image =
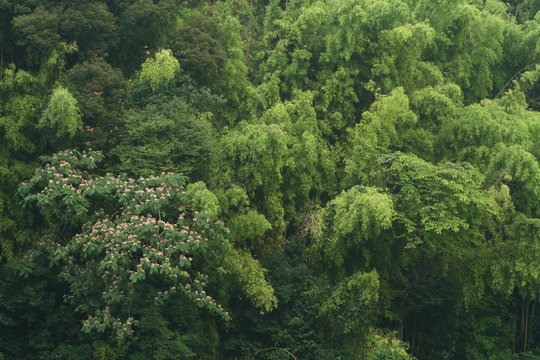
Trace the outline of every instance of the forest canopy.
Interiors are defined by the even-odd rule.
[[[0,360],[139,360],[341,359],[348,360],[540,359],[540,177],[540,0],[84,0],[0,0]]]

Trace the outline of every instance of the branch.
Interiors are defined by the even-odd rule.
[[[518,79],[519,82],[519,77],[525,72],[530,69],[534,68],[534,67],[539,64],[529,64],[524,67],[512,76],[495,97],[495,99],[496,99],[502,96],[506,90],[508,90],[512,86],[514,79]]]
[[[251,355],[248,359],[250,360],[256,358],[254,357],[260,353],[267,351],[275,351],[273,350],[283,351],[287,353],[292,359],[297,360],[299,359],[287,350],[283,348],[275,347],[271,347],[269,348],[263,349],[256,352]]]

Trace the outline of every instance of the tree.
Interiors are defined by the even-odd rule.
[[[220,82],[221,74],[225,64],[226,54],[221,46],[223,34],[214,19],[199,15],[187,20],[175,35],[171,44],[171,49],[180,62],[183,70],[187,72],[196,82],[202,86],[207,86],[215,89]]]
[[[215,133],[203,114],[198,115],[187,105],[179,99],[173,98],[160,104],[148,106],[141,110],[132,110],[126,114],[124,129],[119,133],[118,145],[110,152],[119,159],[118,170],[137,175],[148,176],[158,174],[164,171],[179,171],[197,180],[207,180],[210,175],[211,167],[214,162]]]
[[[175,72],[179,70],[180,66],[178,61],[172,54],[171,50],[161,50],[155,54],[155,58],[148,58],[142,65],[141,72],[139,76],[140,80],[144,81],[148,81],[151,87],[154,91],[163,86],[167,85],[175,76]]]
[[[56,136],[61,137],[65,136],[72,137],[80,130],[82,129],[82,123],[77,101],[68,90],[60,86],[60,87],[55,88],[51,96],[47,107],[39,120],[38,127],[51,129],[56,131]]]
[[[161,0],[157,1],[147,0],[129,0],[129,1],[117,3],[111,1],[111,7],[116,7],[118,14],[118,30],[120,34],[120,39],[118,48],[110,56],[112,64],[119,67],[127,73],[131,73],[138,68],[143,61],[148,50],[156,50],[164,47],[169,36],[174,33],[179,17],[181,6],[178,2],[170,0]]]
[[[67,87],[77,100],[84,124],[96,128],[104,127],[106,131],[115,126],[118,126],[120,113],[122,109],[130,104],[130,95],[128,91],[128,83],[119,69],[113,67],[102,58],[93,58],[93,59],[74,65],[67,73]]]
[[[234,183],[242,184],[256,209],[262,212],[272,225],[273,234],[271,243],[265,244],[265,248],[270,249],[280,246],[279,242],[283,235],[285,228],[283,201],[279,190],[282,182],[282,171],[288,150],[286,135],[279,125],[250,124],[245,126],[242,130],[233,130],[223,137],[220,146],[223,150],[221,156],[222,169],[220,171],[220,178],[216,180],[222,187]]]
[[[69,287],[65,298],[84,318],[82,329],[83,333],[93,334],[122,353],[142,344],[137,342],[139,332],[144,334],[162,321],[168,326],[160,311],[170,298],[199,307],[224,319],[231,318],[215,297],[220,297],[219,286],[207,275],[209,270],[216,278],[225,274],[237,279],[249,298],[262,309],[269,310],[275,306],[274,290],[264,281],[264,273],[257,262],[247,254],[236,252],[227,239],[228,230],[221,225],[210,220],[207,215],[191,211],[185,195],[186,177],[170,173],[135,180],[124,176],[116,177],[110,174],[99,177],[91,174],[102,159],[102,155],[92,151],[82,153],[67,151],[43,158],[47,165],[37,170],[34,177],[22,185],[20,190],[28,204],[35,204],[44,218],[44,236],[29,256],[46,256],[52,265],[60,267],[59,279]],[[149,310],[157,319],[146,319]]]

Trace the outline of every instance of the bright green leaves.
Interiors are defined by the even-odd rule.
[[[343,193],[340,197],[328,204],[326,212],[326,217],[330,214],[336,219],[333,229],[337,236],[344,238],[350,236],[356,238],[352,241],[357,244],[362,242],[373,235],[377,235],[381,229],[385,229],[390,226],[394,212],[391,199],[386,195],[380,193],[376,190],[372,188],[366,188],[361,190],[353,189]]]
[[[177,59],[172,55],[172,51],[165,49],[156,53],[154,58],[149,58],[142,64],[141,71],[138,78],[143,81],[148,81],[152,90],[156,91],[157,89],[166,85],[174,78],[176,72],[180,69],[180,65]]]
[[[267,218],[272,223],[274,233],[280,238],[285,228],[283,216],[284,212],[281,195],[279,191],[282,181],[282,169],[285,164],[285,158],[287,154],[287,137],[279,125],[247,125],[240,131],[231,131],[223,139],[221,144],[225,167],[222,181],[239,182],[244,186],[249,196],[254,199],[253,203]]]
[[[352,184],[358,183],[365,184],[371,175],[370,173],[375,169],[375,163],[380,154],[386,151],[403,149],[405,140],[407,141],[408,133],[415,124],[417,120],[416,116],[409,108],[409,101],[402,88],[397,88],[390,95],[381,97],[379,100],[372,104],[369,110],[362,115],[362,120],[356,126],[352,132],[352,140],[353,152],[351,158],[347,160],[347,165],[346,169],[352,180]]]
[[[536,217],[540,216],[540,207],[537,205],[540,198],[540,166],[536,158],[519,145],[509,146],[499,143],[492,150],[489,157],[487,168],[489,176],[489,180],[494,183],[506,183],[510,188],[512,194],[512,198],[518,210],[532,215]]]
[[[219,202],[217,198],[211,191],[207,189],[205,183],[199,181],[195,183],[189,184],[186,188],[186,196],[187,200],[190,204],[190,207],[199,212],[206,213],[209,217],[209,218],[214,220],[218,218],[221,210],[220,209]]]
[[[13,65],[4,70],[4,74],[0,82],[0,94],[2,94],[0,102],[0,127],[3,128],[5,133],[4,138],[8,145],[15,150],[24,150],[30,152],[34,150],[35,146],[28,137],[27,130],[33,126],[35,122],[42,105],[42,99],[39,93],[43,91],[43,85],[42,78],[33,75],[23,70],[16,70]]]
[[[455,116],[461,99],[462,93],[460,88],[454,84],[447,84],[436,88],[428,87],[418,90],[411,94],[410,98],[412,111],[419,116],[419,125],[430,130],[437,129],[445,118],[451,118]]]
[[[318,253],[319,261],[326,262],[335,266],[342,266],[351,253],[357,253],[369,243],[377,240],[382,230],[389,228],[395,215],[393,202],[389,195],[381,193],[374,188],[352,188],[330,201],[323,210],[323,227],[322,236],[315,244],[312,250]],[[354,267],[364,267],[369,260],[360,258],[356,261],[364,260],[366,264],[356,264]]]
[[[416,19],[420,21],[429,21],[432,27],[438,30],[443,30],[450,26],[451,22],[458,16],[457,14],[465,2],[462,0],[436,0],[432,1],[426,0],[420,0],[418,1],[414,1],[414,7],[413,14]]]
[[[496,15],[504,16],[506,13],[508,9],[508,5],[502,1],[498,0],[486,0],[484,8],[484,10]]]
[[[506,5],[496,1],[489,1],[477,7],[462,1],[443,1],[418,1],[414,13],[417,20],[429,22],[430,26],[436,30],[433,47],[430,55],[449,81],[456,83],[463,89],[467,101],[474,102],[486,97],[494,90],[498,91],[498,87],[502,86],[516,72],[520,70],[520,65],[512,64],[513,73],[507,73],[506,79],[498,78],[501,72],[498,68],[500,62],[504,56],[504,52],[520,44],[516,44],[521,37],[510,39],[515,31],[513,23],[505,21],[506,16],[500,8]]]
[[[334,31],[329,32],[326,39],[326,52],[324,56],[329,59],[338,59],[344,62],[348,62],[353,55],[361,55],[368,41],[362,27],[367,23],[368,13],[365,8],[365,1],[344,0],[340,0],[330,4],[326,4],[331,12],[327,15],[333,22],[335,26]]]
[[[324,133],[322,122],[318,121],[315,106],[314,92],[304,92],[296,91],[292,100],[284,103],[278,103],[264,113],[260,120],[270,124],[280,124],[286,133],[288,149],[283,170],[283,179],[282,192],[285,196],[286,211],[292,216],[297,211],[303,211],[310,198],[317,197],[326,192],[333,192],[334,188],[328,185],[332,183],[336,173],[335,164],[337,157],[321,133]]]
[[[368,111],[362,114],[362,121],[356,126],[354,142],[362,143],[373,148],[387,148],[398,143],[398,131],[403,130],[414,125],[416,121],[416,116],[409,108],[409,101],[402,88],[396,88],[390,95],[381,97],[378,101],[374,102]]]
[[[32,159],[34,155],[30,155],[44,145],[49,145],[48,139],[36,138],[36,133],[42,134],[36,126],[41,112],[46,102],[47,88],[44,74],[34,75],[24,70],[16,69],[14,65],[10,65],[0,70],[0,114],[0,253],[0,258],[4,259],[25,250],[26,245],[32,242],[32,230],[26,221],[29,217],[24,215],[24,211],[20,205],[20,199],[16,193],[16,184],[30,176],[33,171],[34,165],[29,163],[28,159]]]
[[[478,171],[468,164],[459,164],[445,163],[438,166],[428,163],[414,156],[396,153],[382,159],[381,163],[385,168],[384,173],[388,190],[399,195],[395,204],[396,209],[399,213],[396,220],[404,226],[404,230],[409,234],[406,238],[407,245],[413,247],[423,243],[435,251],[449,254],[465,247],[478,245],[482,238],[480,227],[484,218],[491,215],[495,210],[495,205],[482,188],[484,178]]]
[[[77,102],[70,92],[56,82],[60,72],[64,70],[66,56],[76,50],[76,45],[72,44],[60,43],[57,50],[53,51],[48,59],[41,64],[39,73],[34,74],[17,68],[12,64],[4,69],[0,81],[0,129],[4,130],[2,136],[5,148],[20,154],[30,154],[47,146],[53,145],[53,149],[57,148],[58,144],[71,138],[82,128],[82,124]],[[59,142],[57,138],[62,138]]]
[[[252,254],[259,254],[268,248],[269,244],[272,243],[270,232],[272,226],[265,216],[257,212],[256,210],[249,207],[250,202],[246,193],[242,188],[233,185],[225,191],[218,192],[221,207],[226,220],[226,224],[231,230],[231,238],[235,247],[245,250],[249,250]]]
[[[409,92],[430,85],[435,85],[443,81],[443,77],[441,71],[433,64],[423,61],[424,54],[429,47],[433,46],[435,32],[432,28],[425,24],[408,24],[388,30],[382,32],[379,40],[379,44],[381,56],[380,60],[376,60],[371,71],[372,75],[377,79],[378,86],[386,93],[398,86],[404,87]]]
[[[293,216],[307,207],[310,197],[319,196],[329,187],[325,185],[325,179],[329,181],[335,173],[334,162],[329,147],[320,136],[316,113],[313,107],[313,94],[309,92],[296,92],[293,100],[283,103],[277,103],[265,112],[260,119],[267,124],[240,125],[239,130],[230,131],[223,138],[221,145],[223,152],[220,178],[215,181],[220,184],[237,183],[244,187],[251,201],[252,206],[264,215],[272,226],[272,235],[268,244],[278,245],[285,229],[285,213],[289,214],[291,222]]]
[[[82,129],[82,123],[77,101],[69,91],[60,86],[54,89],[48,104],[39,121],[38,127],[51,129],[55,131],[57,136],[60,137],[64,136],[73,137],[78,131]]]
[[[462,87],[469,100],[478,100],[489,95],[494,86],[494,73],[495,67],[502,57],[503,51],[504,32],[507,26],[500,17],[485,12],[481,12],[469,5],[465,5],[457,8],[456,18],[452,20],[454,24],[459,24],[459,29],[450,28],[446,30],[444,36],[455,38],[453,47],[448,49],[448,60],[446,65],[449,69],[453,69],[453,74],[449,78]],[[447,42],[444,38],[440,42]]]
[[[266,232],[272,228],[272,226],[264,216],[253,210],[251,210],[246,213],[237,215],[231,218],[228,224],[232,232],[232,236],[235,240],[236,245],[242,248],[249,249],[255,253],[265,246],[264,236]]]
[[[500,142],[510,145],[516,144],[520,144],[527,147],[530,146],[532,139],[530,130],[538,126],[530,115],[523,112],[519,112],[515,114],[510,113],[496,102],[486,100],[480,104],[476,104],[460,109],[455,116],[446,118],[441,129],[440,137],[440,141],[446,148],[458,150],[463,153],[469,151],[470,148],[476,148],[482,146],[491,147]]]
[[[493,290],[535,298],[539,282],[537,244],[540,192],[540,120],[537,113],[540,18],[532,19],[538,0],[376,0],[177,1],[173,0],[71,1],[0,0],[0,41],[4,60],[18,65],[0,68],[0,247],[10,258],[3,257],[0,281],[16,311],[0,309],[0,330],[15,329],[12,336],[0,340],[0,347],[18,337],[17,344],[34,341],[29,354],[50,339],[50,349],[58,345],[53,336],[33,332],[34,322],[25,320],[58,304],[71,308],[66,331],[75,334],[83,318],[85,334],[64,341],[95,348],[97,357],[138,358],[242,358],[267,345],[284,346],[299,358],[408,359],[401,343],[379,335],[371,326],[400,329],[399,338],[410,340],[421,359],[476,357],[461,341],[476,324],[461,325],[468,316],[453,311],[463,303],[470,305]],[[80,146],[88,141],[108,154],[103,171],[96,166],[104,158],[98,152],[63,152],[44,159],[48,163],[19,188],[30,206],[22,208],[15,187],[39,153],[54,153],[59,147]],[[227,316],[216,303],[247,313],[225,331],[206,311]],[[33,276],[49,290],[41,296],[58,299],[52,306],[35,306]],[[130,351],[114,348],[113,335],[128,336],[135,331],[135,345]],[[264,312],[274,309],[278,297],[282,307],[262,318],[246,309],[251,305]],[[26,314],[12,326],[1,322],[7,312]],[[464,335],[441,339],[448,321]],[[42,358],[73,357],[43,350]],[[36,327],[49,329],[59,315]],[[17,263],[17,272],[10,276],[8,264]],[[18,274],[28,276],[17,289]],[[12,350],[5,357],[22,358]],[[185,332],[193,324],[198,330]]]
[[[366,360],[414,360],[415,358],[407,353],[407,344],[403,342],[392,337],[386,337],[378,335],[371,335],[369,339],[370,339],[370,345],[369,354]]]
[[[248,76],[249,71],[245,58],[246,46],[242,41],[242,34],[244,29],[237,18],[227,13],[223,13],[218,19],[223,36],[221,38],[222,42],[221,47],[226,54],[226,58],[222,72],[222,80],[217,84],[220,90],[222,95],[228,99],[233,107],[228,111],[223,111],[225,117],[228,123],[233,123],[243,116],[238,110],[247,96],[250,83]]]
[[[229,214],[233,214],[248,206],[249,204],[249,199],[244,189],[238,186],[233,185],[226,190],[219,193],[218,194],[220,200],[220,204],[222,208],[224,213]]]
[[[236,277],[236,281],[239,283],[245,294],[250,300],[252,304],[263,312],[269,312],[277,306],[277,300],[274,294],[274,289],[265,281],[264,277],[265,269],[261,267],[258,261],[254,259],[248,252],[242,251],[238,251],[234,257],[227,260],[227,264],[232,270],[233,275]]]
[[[537,211],[536,201],[539,189],[538,184],[539,179],[537,154],[538,150],[535,140],[539,131],[540,122],[536,113],[522,109],[509,109],[504,105],[508,98],[504,97],[497,101],[485,101],[480,104],[471,105],[458,110],[455,116],[445,118],[442,123],[441,131],[439,135],[440,153],[444,153],[449,158],[453,153],[460,159],[468,161],[485,173],[488,184],[505,183],[510,187],[513,200],[517,206],[519,211],[524,211],[536,217]]]
[[[342,67],[327,78],[321,89],[321,100],[318,109],[326,118],[326,121],[322,122],[325,135],[331,138],[336,133],[341,134],[344,129],[354,123],[356,112],[355,106],[359,100],[355,90],[355,78],[358,74],[358,70],[352,71]]]
[[[400,1],[383,1],[374,3],[365,1],[340,1],[324,3],[325,21],[320,27],[326,29],[324,40],[326,52],[321,55],[319,62],[325,67],[332,65],[328,71],[333,71],[341,66],[345,66],[349,73],[360,72],[360,77],[365,80],[366,74],[372,66],[370,62],[374,61],[373,55],[378,58],[379,54],[373,54],[373,46],[386,31],[404,23],[409,16],[408,6]],[[385,46],[391,46],[390,41],[386,40],[379,42]],[[315,3],[312,7],[315,8],[321,4]],[[363,59],[369,54],[370,60]],[[304,11],[308,13],[309,9]],[[402,84],[394,84],[398,86]]]
[[[230,161],[230,168],[227,175],[233,179],[239,181],[244,184],[249,194],[253,195],[256,190],[259,186],[265,189],[277,189],[281,181],[281,170],[284,164],[284,158],[287,151],[286,136],[280,126],[276,125],[246,125],[243,129],[229,132],[227,136],[223,138],[222,147],[223,156]]]
[[[528,71],[521,74],[519,81],[515,81],[514,84],[517,89],[513,91],[509,91],[509,94],[514,96],[508,96],[506,107],[510,109],[520,109],[527,105],[529,109],[538,111],[540,108],[540,100],[536,97],[539,92],[540,86],[540,64],[536,64],[535,66],[530,66]],[[537,57],[540,62],[540,39],[537,44]],[[540,23],[538,26],[538,33],[540,36]],[[500,100],[504,103],[504,98]],[[520,98],[523,100],[520,102]],[[515,105],[511,103],[516,103]]]

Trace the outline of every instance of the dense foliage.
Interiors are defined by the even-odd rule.
[[[536,0],[184,0],[0,0],[0,359],[207,359],[308,359],[411,360],[470,359],[483,360],[540,359],[540,111],[540,2]]]

